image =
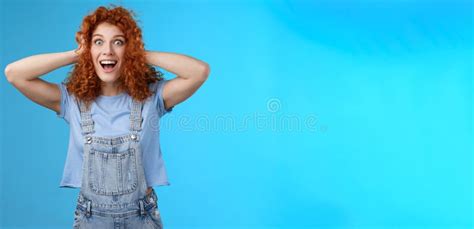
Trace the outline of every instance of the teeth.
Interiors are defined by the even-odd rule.
[[[104,60],[99,62],[102,64],[115,64],[118,62],[114,60]]]

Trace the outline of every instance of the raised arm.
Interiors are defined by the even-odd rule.
[[[78,55],[74,52],[75,50],[70,51],[35,55],[24,58],[7,65],[5,69],[5,74],[8,81],[9,82],[22,93],[31,100],[58,113],[60,112],[61,95],[59,87],[56,84],[45,81],[39,78],[41,76],[56,69],[73,63],[77,61]]]
[[[188,56],[174,53],[147,51],[147,63],[153,65],[158,66],[170,72],[174,73],[177,77],[171,80],[164,85],[163,92],[163,98],[165,105],[165,109],[168,109],[185,100],[191,96],[206,80],[210,72],[210,68],[208,64],[204,62]]]

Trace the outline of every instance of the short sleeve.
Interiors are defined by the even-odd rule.
[[[164,101],[163,98],[163,94],[162,96],[164,85],[170,80],[166,80],[162,79],[156,83],[156,87],[155,102],[158,112],[160,118],[161,117],[166,114],[170,112],[171,112],[174,107],[175,106],[168,108],[170,109],[165,109]]]
[[[67,90],[66,86],[64,82],[60,82],[62,83],[57,84],[60,90],[61,96],[61,100],[60,111],[61,112],[57,113],[57,117],[60,118],[64,119],[65,121],[69,123],[69,102],[70,96]]]

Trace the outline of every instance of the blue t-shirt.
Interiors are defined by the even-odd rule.
[[[162,116],[172,110],[172,108],[165,110],[162,95],[163,87],[168,80],[163,80],[150,84],[150,89],[155,93],[144,102],[142,113],[143,119],[140,142],[143,158],[142,158],[147,186],[149,187],[165,185],[170,185],[167,178],[166,170],[160,147],[159,134],[159,121]],[[80,123],[80,113],[76,102],[67,90],[64,82],[57,84],[61,92],[61,108],[56,117],[62,118],[69,124],[70,130],[70,135],[66,160],[62,178],[60,184],[60,188],[81,188],[82,174],[83,151],[84,139],[82,135]],[[94,121],[95,136],[114,137],[130,133],[130,123],[129,116],[131,111],[132,97],[126,92],[115,96],[100,96],[92,103],[91,114]]]

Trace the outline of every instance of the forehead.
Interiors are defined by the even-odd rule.
[[[122,35],[123,37],[124,33],[120,30],[120,28],[112,24],[104,22],[104,23],[99,24],[96,28],[93,33],[93,36],[97,35],[101,35],[104,37],[113,37],[118,35]]]

